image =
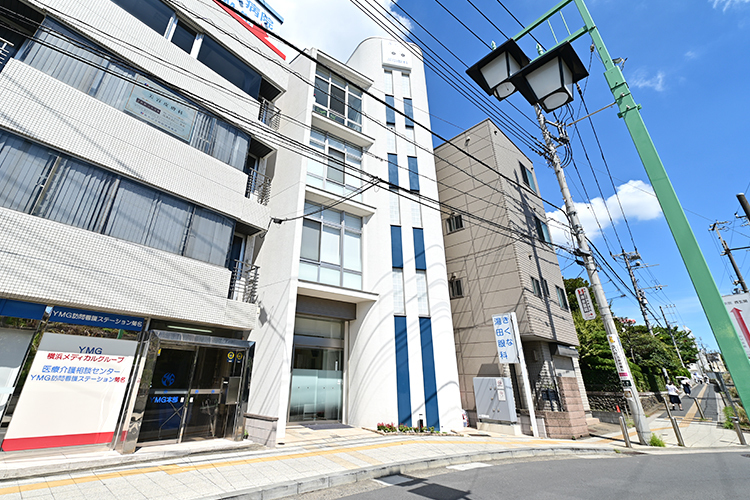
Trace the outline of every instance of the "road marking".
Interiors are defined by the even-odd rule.
[[[492,466],[489,464],[479,462],[472,462],[470,463],[453,465],[445,467],[448,469],[452,469],[462,471],[470,470],[480,468],[488,467]]]
[[[697,397],[694,400],[694,405],[688,411],[685,415],[680,423],[679,422],[679,427],[683,428],[688,427],[698,411],[697,406],[700,402],[699,401],[707,390],[708,386],[704,385]]]

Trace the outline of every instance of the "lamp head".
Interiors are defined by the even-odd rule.
[[[529,59],[513,39],[509,39],[471,67],[465,72],[489,95],[494,95],[501,100],[512,94],[516,89],[515,85],[510,82],[509,78],[529,63]]]
[[[589,75],[569,41],[554,49],[545,53],[527,65],[520,71],[515,73],[510,77],[510,81],[532,105],[539,104],[545,111],[549,113],[573,100],[573,84]]]

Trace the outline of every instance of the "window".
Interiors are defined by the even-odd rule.
[[[449,289],[449,294],[451,299],[456,298],[460,298],[464,296],[462,279],[457,278],[453,277],[448,281]]]
[[[412,226],[416,228],[422,227],[421,207],[421,203],[417,200],[410,200],[412,221]]]
[[[419,316],[429,316],[430,314],[426,274],[426,271],[422,270],[417,270],[416,275],[417,294],[418,312]]]
[[[408,157],[409,182],[411,191],[420,191],[418,168],[417,159],[416,157]]]
[[[464,228],[461,214],[452,214],[446,219],[447,233],[451,233]]]
[[[412,97],[411,96],[410,75],[407,73],[402,73],[401,76],[402,76],[401,81],[402,79],[402,91],[403,97],[408,98]]]
[[[390,95],[386,95],[385,100],[387,105],[385,110],[386,112],[386,123],[390,125],[391,124],[395,124],[395,111],[393,107],[395,106],[394,96]]]
[[[388,175],[389,183],[395,185],[393,186],[398,186],[399,184],[398,159],[396,154],[388,153]]]
[[[336,286],[355,289],[362,289],[362,269],[361,248],[362,218],[306,202],[303,224],[301,258],[299,275],[300,279]]]
[[[534,181],[532,172],[522,164],[520,162],[519,165],[521,172],[523,182],[533,191],[537,193],[536,187]]]
[[[414,133],[414,128],[406,128],[404,134],[407,140],[406,147],[406,154],[409,156],[416,156],[416,149]]]
[[[348,195],[360,189],[362,184],[359,171],[362,165],[362,149],[327,133],[312,128],[310,136],[310,145],[326,157],[320,161],[308,159],[307,184],[338,195]],[[361,193],[352,198],[361,202]]]
[[[542,297],[542,294],[541,285],[538,279],[531,277],[533,294],[538,297]]]
[[[400,226],[400,197],[398,193],[391,189],[390,194],[390,224],[393,226]]]
[[[181,21],[175,16],[173,23],[172,33],[170,41],[187,53],[191,54],[198,35],[197,31],[194,30]],[[200,41],[203,38],[201,34]]]
[[[539,239],[546,243],[551,243],[551,240],[548,227],[546,223],[542,222],[537,216],[534,217],[537,236]]]
[[[262,78],[259,73],[249,67],[240,59],[229,51],[208,35],[204,35],[197,58],[201,62],[218,74],[252,97],[258,100],[262,81]]]
[[[30,214],[90,231],[99,233],[217,265],[225,265],[235,223],[229,218],[103,169],[36,144],[7,132],[0,132],[0,206]]]
[[[321,67],[317,67],[316,72],[314,96],[315,98],[314,111],[354,130],[362,132],[362,91],[350,83],[340,78]]]
[[[397,153],[395,126],[393,125],[388,125],[386,133],[387,135],[387,147],[389,153]]]
[[[113,0],[113,2],[122,8],[155,31],[163,36],[165,35],[169,24],[174,13],[173,10],[159,0]]]
[[[393,95],[393,75],[392,71],[386,70],[384,73],[384,93],[387,95]]]
[[[393,313],[397,315],[401,315],[405,314],[405,300],[404,291],[403,270],[398,268],[394,268],[392,273],[393,281],[393,289],[394,309]]]
[[[112,57],[106,51],[48,17],[34,39],[28,41],[19,55],[19,60],[44,73],[103,102],[187,143],[191,146],[239,170],[243,170],[251,137],[239,129],[209,114],[200,107],[169,89],[155,83],[145,76],[112,61]],[[150,100],[147,106],[156,107],[160,113],[168,114],[174,126],[166,128],[161,121],[149,119],[143,112],[144,107],[136,104],[135,98]],[[177,115],[164,106],[167,101],[180,111]],[[81,46],[92,49],[84,51]]]
[[[569,309],[565,290],[557,286],[556,285],[556,290],[559,304],[562,309],[568,311]]]
[[[414,119],[412,99],[408,98],[403,98],[404,106],[404,114],[406,115],[405,122],[405,127],[414,127],[413,119]]]
[[[546,279],[541,279],[542,289],[542,290],[544,297],[549,297],[549,289],[548,284]]]

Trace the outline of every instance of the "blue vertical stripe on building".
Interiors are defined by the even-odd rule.
[[[418,166],[416,157],[408,157],[409,182],[411,191],[420,191],[419,183]]]
[[[397,155],[389,153],[388,156],[388,182],[396,186],[400,185],[399,184],[398,163]]]
[[[414,243],[415,255],[415,266],[417,270],[426,270],[425,246],[423,228],[413,228]]]
[[[414,127],[413,117],[414,119],[412,99],[404,98],[403,103],[404,101],[404,114],[406,115],[405,122],[405,127]]]
[[[401,226],[391,226],[392,254],[392,267],[397,268],[403,268],[403,258],[402,245]]]
[[[397,398],[398,416],[399,423],[408,426],[412,426],[411,409],[410,380],[409,373],[408,346],[406,317],[402,316],[394,316],[395,324],[395,343],[396,365]]]
[[[390,107],[386,106],[386,124],[395,124],[395,111],[393,107],[395,105],[394,96],[386,95],[385,98],[386,102]]]
[[[420,318],[420,329],[422,360],[423,376],[425,400],[426,426],[433,427],[438,431],[440,427],[436,376],[433,344],[430,318]]]

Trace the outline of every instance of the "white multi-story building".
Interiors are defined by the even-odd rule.
[[[430,127],[424,69],[418,48],[382,38],[369,38],[360,44],[345,65],[315,48],[296,57],[289,65],[298,78],[290,78],[288,91],[278,102],[284,114],[280,130],[285,136],[307,145],[305,154],[280,150],[269,205],[274,222],[256,250],[262,271],[259,289],[259,323],[251,335],[256,347],[248,420],[251,434],[262,441],[283,441],[287,424],[334,421],[373,429],[379,422],[430,427],[447,431],[462,426],[457,372],[439,211],[419,203],[420,197],[438,198],[430,133],[416,123]]]
[[[273,102],[286,89],[288,78],[282,53],[255,27],[220,2],[205,0],[3,0],[0,5],[0,46],[4,47],[0,75],[0,290],[0,446],[5,451],[76,445],[123,446],[126,452],[144,444],[221,437],[242,438],[253,344],[246,338],[255,325],[253,242],[269,225],[268,190],[275,163]]]

